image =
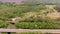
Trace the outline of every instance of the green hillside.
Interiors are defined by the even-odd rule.
[[[0,5],[0,28],[8,28],[8,27],[10,23],[8,22],[11,21],[11,18],[13,18],[16,17],[18,19],[18,22],[16,22],[16,24],[14,25],[15,26],[15,28],[22,28],[22,29],[60,29],[60,16],[59,16],[59,13],[57,12],[57,10],[54,9],[56,7],[54,7],[51,9],[52,8],[46,7],[45,5],[35,5],[35,6],[32,5],[32,6],[28,6],[28,5],[16,5],[16,4],[2,4]],[[50,15],[55,15],[56,14],[56,16],[58,15],[58,17],[54,17]],[[50,5],[47,5],[50,6]],[[55,14],[52,14],[55,13]],[[55,18],[57,18],[55,19]],[[53,6],[53,5],[52,6]],[[58,13],[58,14],[57,14]]]

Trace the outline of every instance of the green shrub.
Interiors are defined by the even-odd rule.
[[[0,28],[7,28],[8,26],[8,24],[1,20],[0,21]]]
[[[17,34],[43,34],[40,32],[24,32],[22,33],[23,32]]]
[[[19,22],[21,23],[17,23],[16,22],[15,27],[19,29],[19,28],[24,29],[59,29],[60,28],[58,24],[54,23],[50,23],[42,22]]]

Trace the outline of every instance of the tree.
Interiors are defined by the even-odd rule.
[[[4,4],[10,7],[15,7],[16,6],[15,2],[5,2]]]
[[[40,5],[40,1],[38,0],[25,0],[21,2],[24,4],[27,5]]]
[[[0,5],[3,4],[2,0],[1,2],[0,0]]]

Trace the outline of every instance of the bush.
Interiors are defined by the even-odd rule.
[[[0,21],[0,28],[7,28],[8,26],[8,24],[1,20]]]
[[[40,32],[24,32],[22,33],[17,33],[20,34],[43,34]]]
[[[18,30],[19,28],[24,29],[59,29],[60,28],[59,25],[55,24],[57,23],[52,23],[40,22],[19,22],[21,23],[16,23],[15,26]]]

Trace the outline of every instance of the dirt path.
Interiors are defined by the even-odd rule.
[[[37,32],[48,33],[60,33],[60,30],[56,30],[50,29],[32,29],[34,30],[26,29],[0,29],[0,32]]]

